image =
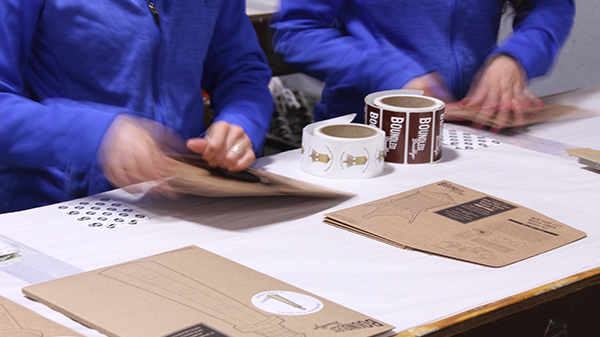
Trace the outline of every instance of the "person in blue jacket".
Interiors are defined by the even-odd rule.
[[[245,9],[245,0],[162,1],[158,0],[117,0],[95,1],[65,0],[1,0],[0,5],[0,213],[55,203],[141,182],[166,178],[172,175],[175,161],[165,154],[168,134],[186,140],[189,149],[202,155],[212,166],[234,171],[242,170],[252,164],[263,145],[273,109],[268,84],[271,72]],[[208,129],[204,122],[203,88],[210,96],[215,119]],[[174,193],[166,182],[153,189],[155,193],[173,197]]]
[[[445,118],[453,120],[452,107],[467,108],[476,126],[493,124],[494,131],[502,129],[510,118],[523,125],[543,104],[528,88],[529,80],[547,73],[568,36],[574,20],[574,0],[515,0],[509,1],[516,12],[513,23],[513,34],[498,45],[497,41],[502,14],[506,7],[504,0],[422,0],[418,1],[398,0],[281,0],[280,11],[272,17],[273,39],[274,49],[289,66],[325,82],[321,101],[314,107],[314,118],[320,120],[350,113],[358,113],[357,122],[363,122],[364,97],[373,92],[402,88],[424,90],[425,94],[439,98],[449,103]]]

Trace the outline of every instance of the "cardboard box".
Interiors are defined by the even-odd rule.
[[[325,219],[326,223],[403,248],[407,248],[494,267],[501,267],[553,249],[585,237],[585,233],[575,229],[529,209],[448,181],[441,181],[436,183],[354,207],[327,214]]]
[[[69,329],[47,319],[30,310],[19,305],[5,298],[0,296],[0,336],[5,337],[57,337],[61,336],[82,337],[83,336]]]
[[[153,337],[232,336],[265,337],[338,336],[342,333],[349,337],[371,336],[391,330],[392,326],[344,307],[194,246],[177,250],[105,268],[26,287],[22,290],[27,296],[43,303],[109,336],[120,337]]]

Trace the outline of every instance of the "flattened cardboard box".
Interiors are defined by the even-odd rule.
[[[203,336],[220,337],[227,336],[270,337],[335,336],[343,335],[352,337],[371,336],[391,330],[392,326],[339,305],[194,246],[177,250],[113,266],[22,288],[25,294],[109,336],[120,337],[188,337]]]
[[[325,222],[399,247],[417,250],[493,267],[501,267],[553,249],[583,238],[586,234],[534,211],[507,201],[491,196],[448,181],[441,181],[436,183],[378,200],[325,215]]]
[[[0,296],[0,336],[5,337],[55,337],[62,336],[83,337],[83,336],[63,326],[49,320],[26,308],[5,298]]]
[[[196,155],[170,155],[177,160],[174,177],[168,182],[174,190],[181,193],[204,196],[215,197],[266,196],[301,196],[321,198],[347,198],[353,196],[349,193],[330,189],[256,168],[251,167],[241,172],[226,172],[222,170],[209,167],[206,162]]]
[[[530,125],[554,121],[566,120],[580,118],[597,115],[597,112],[573,106],[557,104],[545,104],[540,110],[539,112],[534,115],[528,120],[526,121],[526,125]],[[461,108],[453,108],[446,111],[452,114],[453,117],[457,118],[461,118],[469,121],[473,121],[476,115],[471,112],[467,109]],[[521,126],[521,122],[513,118],[506,121],[505,127],[514,127]],[[492,119],[486,122],[487,126],[493,127],[496,122]]]

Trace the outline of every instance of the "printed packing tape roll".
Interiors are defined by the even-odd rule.
[[[399,90],[391,90],[372,93],[365,98],[365,123],[383,130],[386,135],[386,162],[407,164],[428,163],[439,161],[442,157],[443,127],[445,103],[438,99],[417,94],[413,91]]]
[[[366,125],[349,123],[355,115],[349,115],[311,124],[303,129],[301,165],[302,170],[317,176],[338,179],[358,179],[374,177],[382,173],[384,167],[385,145],[385,134],[382,130]]]

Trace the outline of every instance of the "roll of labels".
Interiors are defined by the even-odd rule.
[[[375,177],[383,172],[384,162],[403,164],[411,164],[432,163],[440,160],[442,156],[444,102],[434,98],[420,95],[418,91],[390,90],[372,93],[365,98],[365,125],[350,123],[355,115],[349,115],[310,124],[303,129],[301,167],[305,171],[317,176],[341,179],[357,179]]]

